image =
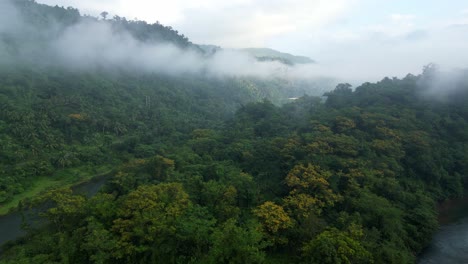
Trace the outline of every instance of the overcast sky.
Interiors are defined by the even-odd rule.
[[[433,62],[449,68],[458,67],[468,67],[468,1],[464,0],[267,0],[199,0],[195,1],[179,0],[37,0],[37,2],[53,5],[77,7],[84,14],[97,15],[103,11],[131,19],[137,18],[152,23],[157,21],[170,26],[189,37],[192,42],[200,44],[212,44],[224,47],[267,47],[299,55],[305,55],[317,60],[320,64],[345,76],[365,72],[370,79],[377,79],[386,75],[402,77],[410,72],[415,74],[419,73],[423,65]]]

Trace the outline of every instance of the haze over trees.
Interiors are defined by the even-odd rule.
[[[27,18],[23,30],[34,26],[39,35],[23,35],[2,29],[0,39],[0,206],[11,206],[18,197],[47,182],[56,182],[62,188],[49,188],[20,202],[18,210],[36,208],[43,224],[26,226],[27,237],[2,245],[1,263],[414,263],[417,255],[429,242],[438,225],[435,204],[440,201],[463,196],[467,187],[468,157],[468,71],[446,73],[431,64],[419,75],[409,75],[402,79],[386,78],[376,83],[365,83],[354,89],[348,84],[341,84],[321,97],[311,95],[316,87],[287,85],[290,80],[267,78],[263,75],[216,75],[187,70],[178,66],[170,72],[154,70],[158,64],[127,67],[119,64],[125,57],[100,56],[101,62],[83,60],[81,66],[63,64],[74,60],[51,57],[50,63],[41,56],[54,54],[49,43],[64,43],[69,33],[89,31],[67,31],[72,24],[84,30],[90,21],[122,34],[121,41],[138,40],[139,45],[164,43],[177,48],[175,63],[187,60],[179,56],[209,56],[171,27],[103,15],[102,19],[81,16],[76,9],[44,6],[27,0],[14,0],[12,5]],[[68,187],[72,184],[103,173],[111,175],[100,192],[91,197],[75,193]],[[302,96],[288,103],[287,97]],[[73,40],[86,36],[75,35]]]

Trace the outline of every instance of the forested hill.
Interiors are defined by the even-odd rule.
[[[27,197],[51,185],[76,182],[131,158],[152,156],[159,149],[158,145],[165,141],[173,142],[189,138],[192,129],[216,127],[244,104],[267,99],[277,104],[287,101],[289,97],[295,97],[314,91],[310,84],[292,87],[289,80],[274,78],[268,79],[251,76],[208,76],[197,70],[186,73],[181,64],[198,64],[184,57],[192,57],[192,53],[198,53],[197,48],[184,37],[168,27],[157,24],[151,25],[141,21],[128,21],[124,18],[104,19],[82,16],[73,8],[52,7],[25,0],[9,0],[0,4],[8,17],[0,16],[0,56],[0,126],[2,145],[0,170],[5,177],[0,177],[0,215],[15,206],[21,197]],[[156,53],[160,61],[155,64],[151,56]],[[141,56],[133,53],[145,49]],[[161,43],[172,45],[159,48]],[[128,37],[125,32],[130,32],[133,37]],[[115,41],[123,45],[117,47]]]
[[[92,73],[79,73],[51,68],[43,69],[39,68],[33,69],[20,67],[0,68],[0,127],[2,143],[1,164],[2,175],[10,175],[0,178],[0,203],[5,203],[33,186],[36,178],[53,177],[60,179],[61,172],[84,166],[81,170],[90,170],[133,157],[147,157],[156,153],[159,145],[166,141],[173,142],[189,138],[192,130],[198,128],[215,128],[244,104],[268,98],[280,104],[290,95],[281,87],[286,83],[279,81],[265,81],[235,78],[213,79],[178,76],[174,77],[155,74],[142,74],[122,72],[110,73],[104,70]]]
[[[464,195],[467,186],[468,158],[468,81],[463,78],[446,82],[446,75],[428,67],[421,76],[409,75],[403,79],[385,79],[377,83],[367,83],[353,90],[345,83],[328,93],[326,103],[319,98],[306,96],[280,107],[268,101],[243,105],[232,118],[217,118],[215,96],[198,91],[205,104],[197,105],[185,100],[183,88],[164,90],[175,101],[153,102],[158,96],[145,87],[128,89],[128,79],[103,80],[96,76],[76,77],[57,72],[48,76],[49,83],[35,82],[37,89],[17,84],[31,85],[27,75],[19,75],[10,81],[12,85],[2,85],[1,99],[18,98],[23,104],[7,104],[1,115],[2,165],[2,191],[29,177],[77,175],[99,165],[109,164],[117,171],[100,194],[90,198],[75,194],[66,188],[52,190],[22,204],[23,208],[47,204],[43,216],[50,224],[39,229],[31,227],[27,239],[5,245],[1,263],[353,263],[414,263],[417,255],[430,240],[437,227],[436,202]],[[182,116],[171,114],[184,107],[193,108]],[[166,87],[183,82],[159,79]],[[62,91],[57,85],[61,81],[70,85]],[[87,84],[99,84],[99,90]]]
[[[417,255],[429,242],[437,226],[436,202],[465,195],[468,184],[468,76],[466,71],[443,72],[430,64],[420,75],[409,75],[402,79],[386,78],[376,83],[366,83],[354,89],[348,84],[341,84],[321,97],[307,95],[310,89],[294,86],[287,79],[237,75],[211,75],[185,67],[185,61],[198,66],[198,58],[189,51],[193,45],[169,28],[120,18],[100,19],[80,16],[77,10],[40,5],[31,1],[13,0],[26,18],[9,24],[2,16],[0,26],[3,46],[0,52],[0,211],[3,216],[11,209],[38,216],[40,224],[23,223],[27,236],[1,246],[0,263],[343,263],[414,263]],[[102,175],[111,175],[103,189],[92,198],[73,192],[70,186]],[[165,67],[149,70],[162,66],[144,58],[157,52]],[[172,45],[155,48],[145,42],[158,42],[162,39]],[[101,42],[101,35],[123,45]],[[124,28],[133,35],[112,34]],[[130,53],[142,49],[151,52],[138,54]],[[301,97],[290,103],[287,97]]]
[[[291,65],[298,64],[311,64],[316,62],[311,59],[304,56],[295,56],[287,53],[283,53],[275,50],[264,48],[246,48],[240,50],[247,53],[248,53],[255,57],[259,60],[268,61],[280,61],[285,64]]]
[[[11,2],[17,9],[18,13],[13,15],[18,15],[27,22],[28,26],[34,27],[34,33],[46,37],[54,37],[54,34],[58,34],[66,28],[88,21],[106,23],[110,23],[115,30],[129,32],[135,38],[141,41],[146,42],[158,43],[165,42],[171,43],[182,48],[192,48],[202,52],[198,47],[190,42],[188,38],[181,34],[176,30],[169,26],[165,26],[157,22],[153,24],[149,24],[145,21],[133,20],[128,20],[124,17],[115,16],[113,17],[107,17],[107,13],[103,12],[101,18],[81,15],[78,9],[71,7],[66,8],[57,6],[51,6],[37,3],[33,0],[4,0]],[[11,35],[3,36],[3,42],[7,39],[11,41]],[[16,32],[12,32],[13,37]]]

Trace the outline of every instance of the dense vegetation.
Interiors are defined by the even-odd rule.
[[[58,158],[70,156],[77,162],[110,163],[111,157],[125,161],[101,193],[91,198],[75,195],[66,189],[49,191],[29,204],[49,203],[43,214],[51,224],[42,229],[32,230],[28,239],[5,247],[4,263],[139,263],[158,262],[181,263],[242,263],[282,262],[343,263],[410,263],[428,242],[437,226],[435,201],[463,195],[468,167],[468,109],[465,103],[468,95],[468,83],[438,98],[425,96],[433,72],[427,71],[425,75],[383,80],[375,84],[365,84],[352,91],[348,85],[340,85],[329,94],[325,104],[320,98],[305,96],[280,108],[268,101],[241,106],[234,117],[217,126],[177,126],[181,120],[154,125],[153,129],[132,129],[140,123],[129,118],[143,114],[129,111],[129,98],[112,113],[94,113],[91,101],[82,115],[60,111],[55,130],[63,133],[51,143],[63,141]],[[29,126],[39,135],[35,140],[44,144],[48,142],[42,135],[40,121],[37,115]],[[29,153],[26,160],[33,162],[49,152],[45,145],[38,148],[38,153]],[[107,94],[95,99],[100,101],[115,100],[118,94]],[[25,168],[29,162],[23,164],[9,156],[9,161],[18,168]],[[87,90],[78,83],[75,91],[85,95]],[[105,122],[92,122],[97,117],[107,120],[108,126],[102,126]],[[124,129],[114,129],[118,119]],[[94,142],[89,147],[85,143],[90,137]],[[132,134],[119,140],[131,128]],[[59,132],[44,133],[50,137]],[[13,133],[17,138],[25,135]],[[191,115],[196,118],[198,110]]]
[[[5,177],[0,177],[0,203],[7,202],[34,182],[37,178],[50,175],[59,178],[76,171],[70,169],[80,167],[80,171],[86,171],[91,173],[104,164],[117,164],[132,157],[150,157],[166,142],[178,142],[188,137],[192,129],[217,127],[223,120],[234,113],[235,109],[247,102],[267,98],[275,99],[279,102],[288,96],[286,91],[280,88],[281,82],[263,82],[244,79],[208,80],[202,77],[172,77],[153,74],[102,73],[76,73],[54,69],[41,70],[12,68],[0,71],[0,127],[1,135],[0,170]]]
[[[6,49],[7,54],[0,53],[0,129],[1,133],[0,172],[5,176],[0,178],[0,203],[5,209],[0,208],[1,215],[18,202],[18,195],[42,189],[38,182],[45,186],[76,182],[83,178],[103,172],[130,158],[152,156],[164,141],[178,142],[196,128],[214,128],[243,104],[267,98],[278,104],[296,96],[306,93],[306,89],[290,86],[287,81],[279,79],[269,80],[243,77],[211,78],[201,75],[166,75],[148,71],[140,72],[131,68],[122,68],[117,65],[96,67],[89,70],[77,70],[72,67],[60,67],[60,63],[50,60],[53,56],[46,47],[49,43],[48,39],[74,24],[89,20],[96,23],[111,24],[115,30],[128,32],[140,41],[155,43],[171,43],[183,48],[198,50],[197,46],[191,43],[176,31],[157,23],[151,25],[141,21],[131,21],[118,17],[104,20],[91,17],[81,17],[77,9],[46,6],[27,0],[13,0],[22,20],[21,31],[0,32],[0,49]]]
[[[33,208],[44,219],[40,225],[25,225],[28,236],[3,246],[0,263],[411,263],[428,242],[437,226],[436,202],[463,195],[467,186],[468,154],[468,80],[461,79],[447,83],[439,81],[440,71],[428,66],[421,75],[364,84],[354,90],[347,84],[340,84],[324,98],[307,96],[280,106],[281,101],[291,93],[280,80],[265,81],[236,78],[209,79],[203,76],[175,76],[104,69],[94,72],[79,72],[47,66],[40,67],[21,64],[0,68],[0,204],[4,205],[43,178],[79,178],[83,173],[96,174],[102,166],[115,171],[100,193],[92,197],[75,194],[68,188],[50,189],[20,204],[21,209]],[[28,1],[18,1],[42,8],[50,8]]]

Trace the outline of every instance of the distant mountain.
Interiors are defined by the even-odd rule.
[[[205,54],[210,55],[214,54],[219,51],[223,49],[219,46],[214,45],[210,45],[198,44],[198,46]]]
[[[288,65],[301,64],[308,64],[315,63],[315,61],[307,57],[303,56],[298,56],[282,52],[267,48],[246,48],[239,50],[249,54],[255,57],[261,61],[278,61]]]
[[[0,23],[8,22],[7,25],[11,24],[19,24],[6,31],[0,32],[0,55],[4,49],[9,53],[26,53],[29,58],[33,55],[35,60],[46,60],[40,56],[51,57],[44,54],[45,45],[51,40],[60,36],[68,29],[87,23],[96,23],[93,25],[110,25],[115,33],[127,33],[139,42],[150,44],[170,43],[181,49],[188,49],[209,56],[223,49],[222,47],[211,45],[198,45],[191,42],[187,37],[171,27],[163,25],[158,22],[151,24],[144,21],[132,20],[128,20],[124,17],[117,16],[109,17],[105,15],[101,18],[81,15],[78,9],[70,7],[66,8],[57,6],[50,6],[38,3],[32,0],[8,0],[7,2],[12,4],[18,12],[15,18],[16,22],[3,19]],[[306,64],[315,63],[315,61],[305,56],[298,56],[282,52],[267,48],[245,48],[236,50],[246,53],[260,61],[276,61],[287,65]],[[28,45],[30,43],[36,43],[32,46]]]
[[[250,56],[254,57],[259,61],[276,61],[290,66],[298,64],[308,64],[317,63],[309,57],[302,56],[298,56],[290,54],[267,48],[245,48],[241,49],[234,50],[239,51],[247,54]],[[224,49],[220,46],[212,45],[197,45],[199,49],[200,49],[207,55],[211,55]]]

